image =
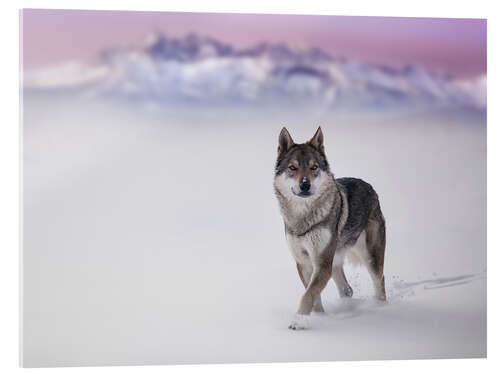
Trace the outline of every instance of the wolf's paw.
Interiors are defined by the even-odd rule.
[[[292,330],[301,330],[309,328],[309,322],[306,315],[296,314],[294,318],[289,325],[288,328]]]
[[[349,298],[353,296],[353,289],[349,286],[347,286],[343,288],[343,297],[345,297]]]

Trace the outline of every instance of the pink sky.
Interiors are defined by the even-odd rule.
[[[52,10],[39,10],[29,9],[22,11],[24,63],[26,67],[36,67],[73,59],[91,59],[100,51],[109,47],[138,45],[151,31],[161,31],[171,36],[182,36],[191,32],[211,36],[238,46],[246,46],[260,42],[285,42],[297,47],[319,47],[333,55],[396,66],[411,64],[423,65],[432,70],[460,76],[471,76],[486,72],[486,20],[470,19],[406,18],[371,17],[272,15],[151,12]]]

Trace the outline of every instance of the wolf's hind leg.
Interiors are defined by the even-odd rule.
[[[297,264],[297,268],[299,275],[300,278],[306,290],[309,284],[312,273],[312,266],[305,266],[298,263]],[[315,299],[313,304],[313,308],[312,311],[317,312],[323,313],[324,311],[323,304],[322,306],[321,294],[318,294]]]
[[[385,227],[385,221],[379,207],[377,207],[370,217],[366,230],[366,245],[368,256],[367,263],[367,267],[375,288],[376,296],[379,300],[386,300],[384,269],[384,259],[386,242]]]

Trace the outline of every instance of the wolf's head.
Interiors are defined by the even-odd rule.
[[[282,195],[287,198],[294,198],[296,197],[305,199],[312,198],[321,193],[324,187],[330,184],[333,178],[330,172],[328,162],[324,150],[324,138],[321,128],[318,129],[312,139],[305,143],[301,144],[295,144],[286,128],[283,128],[279,136],[278,151],[278,155],[275,170],[275,189]]]

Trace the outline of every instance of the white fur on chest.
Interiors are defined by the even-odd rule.
[[[286,232],[286,238],[290,249],[297,263],[302,264],[315,264],[319,259],[321,254],[323,253],[330,241],[332,236],[330,229],[323,227],[315,229],[302,236],[297,236]]]

